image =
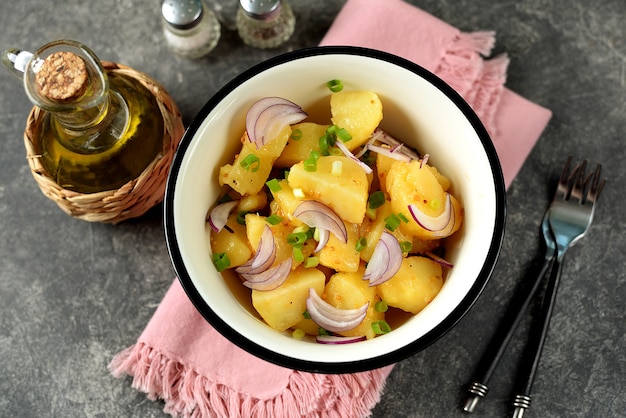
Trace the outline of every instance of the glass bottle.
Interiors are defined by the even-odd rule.
[[[194,59],[203,57],[212,51],[219,41],[220,35],[220,24],[215,14],[200,0],[164,0],[162,4],[162,23],[164,36],[169,48],[179,55]]]
[[[24,82],[26,93],[30,100],[45,113],[37,130],[36,144],[41,154],[41,161],[50,176],[63,188],[81,193],[91,193],[117,189],[139,176],[163,150],[164,121],[156,100],[152,93],[136,79],[122,74],[105,72],[99,60],[89,48],[75,41],[64,40],[48,43],[34,53],[16,49],[6,50],[2,57],[3,65]]]
[[[240,0],[240,4],[237,13],[236,22],[239,35],[244,42],[249,45],[258,48],[271,48],[276,47],[288,40],[293,33],[295,28],[295,18],[291,8],[286,0]]]

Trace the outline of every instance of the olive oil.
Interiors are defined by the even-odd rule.
[[[89,193],[117,189],[132,179],[137,178],[162,150],[162,141],[164,134],[164,122],[154,96],[136,79],[117,74],[108,73],[109,89],[108,97],[100,107],[95,118],[88,113],[94,109],[78,110],[61,116],[50,112],[46,115],[40,129],[41,161],[45,168],[61,187],[81,193]]]

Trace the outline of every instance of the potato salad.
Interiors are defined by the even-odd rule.
[[[462,204],[450,191],[450,181],[428,162],[429,156],[411,149],[379,127],[383,117],[383,106],[377,94],[371,91],[346,91],[339,80],[328,82],[331,120],[313,122],[300,106],[282,97],[264,97],[253,104],[247,112],[246,128],[241,137],[241,149],[232,162],[219,168],[219,182],[226,192],[206,216],[211,228],[212,261],[219,272],[232,268],[245,287],[250,289],[252,305],[267,325],[279,331],[290,332],[294,338],[310,338],[325,344],[343,344],[369,339],[392,331],[390,316],[417,314],[435,298],[443,285],[446,270],[454,267],[445,258],[441,241],[460,229],[464,216]]]

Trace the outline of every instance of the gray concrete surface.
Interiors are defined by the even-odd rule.
[[[527,417],[620,417],[626,412],[625,291],[626,217],[624,213],[626,102],[626,4],[623,0],[574,1],[411,0],[419,7],[464,30],[497,30],[496,52],[507,52],[511,59],[507,85],[514,91],[553,110],[553,119],[509,191],[506,240],[494,277],[473,309],[451,332],[424,351],[398,364],[389,378],[381,403],[373,410],[373,417],[459,417],[464,384],[468,381],[502,314],[523,286],[525,277],[533,273],[541,245],[538,225],[551,195],[558,169],[567,154],[602,163],[609,180],[588,236],[569,252],[550,332],[534,388],[534,401]],[[150,401],[130,387],[130,379],[113,379],[105,368],[115,353],[133,343],[147,323],[173,278],[164,239],[160,206],[142,218],[114,226],[87,223],[69,218],[39,192],[25,163],[22,133],[30,105],[20,85],[6,73],[1,73],[0,84],[0,417],[163,417],[162,403]],[[102,59],[121,62],[146,72],[162,82],[179,104],[187,124],[215,91],[244,69],[278,53],[317,44],[345,1],[291,1],[298,20],[295,36],[283,47],[265,52],[244,46],[235,33],[224,28],[218,48],[207,58],[196,62],[175,57],[164,45],[159,24],[159,0],[105,0],[96,2],[23,0],[3,3],[0,18],[0,48],[18,47],[32,50],[49,41],[62,38],[76,39],[92,47]],[[514,376],[524,340],[515,339],[491,382],[492,390],[473,415],[477,417],[508,417]],[[221,1],[230,12],[232,1]],[[524,322],[520,335],[529,328]]]

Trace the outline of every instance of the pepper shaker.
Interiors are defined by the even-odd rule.
[[[193,59],[200,58],[211,52],[217,44],[220,37],[220,24],[212,10],[205,5],[202,0],[164,0],[162,4],[162,14],[163,32],[167,43],[171,50],[182,56]]]
[[[288,40],[293,33],[295,26],[295,18],[291,8],[286,0],[240,0],[240,3],[236,20],[238,32],[241,39],[248,45],[258,48],[273,48],[278,46]]]

